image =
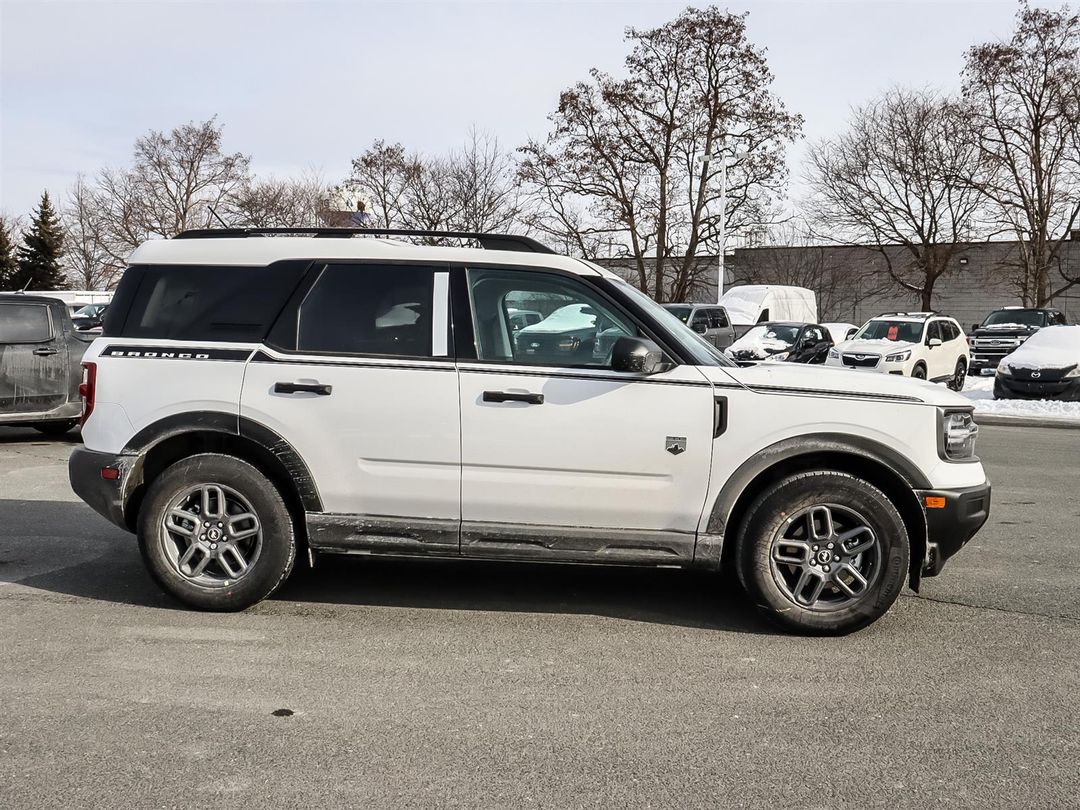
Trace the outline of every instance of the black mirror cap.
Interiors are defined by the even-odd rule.
[[[654,374],[664,369],[664,358],[663,351],[651,340],[636,337],[622,336],[617,339],[612,350],[612,367],[614,371],[627,373],[646,374]]]
[[[980,328],[981,324],[972,324],[971,329],[973,331],[977,330]]]

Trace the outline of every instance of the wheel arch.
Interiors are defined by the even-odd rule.
[[[911,545],[909,585],[918,591],[927,540],[927,528],[925,514],[914,490],[931,488],[930,483],[917,467],[896,450],[873,440],[855,436],[823,433],[790,438],[766,447],[742,464],[724,484],[713,503],[704,536],[700,534],[694,563],[707,568],[727,568],[733,559],[737,537],[747,510],[757,496],[775,482],[790,475],[811,470],[834,470],[848,473],[871,483],[887,495],[899,512],[907,528]]]
[[[236,415],[217,412],[193,412],[166,418],[147,426],[132,438],[122,452],[135,457],[124,495],[124,521],[133,532],[140,507],[148,487],[167,468],[181,459],[200,453],[219,453],[236,457],[249,463],[270,479],[278,489],[295,521],[298,536],[304,544],[305,511],[322,511],[320,496],[310,471],[298,452],[279,434],[262,424]]]

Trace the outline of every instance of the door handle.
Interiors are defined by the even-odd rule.
[[[41,347],[33,350],[33,354],[37,356],[48,356],[57,354],[58,350],[54,348],[48,347]]]
[[[506,402],[520,402],[539,405],[544,403],[544,395],[540,393],[525,393],[498,391],[484,391],[481,399],[485,402],[499,403]]]
[[[332,390],[332,385],[313,383],[309,384],[305,383],[277,382],[274,386],[274,393],[286,394],[305,393],[313,393],[322,396],[327,396],[331,394]]]

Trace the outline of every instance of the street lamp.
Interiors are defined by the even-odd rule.
[[[725,265],[726,217],[726,193],[728,160],[741,158],[749,154],[744,150],[738,150],[728,154],[721,153],[720,160],[721,164],[720,171],[720,212],[717,298],[718,304],[724,293]],[[707,178],[708,172],[708,165],[712,158],[711,153],[705,153],[702,159],[703,165],[703,173]],[[723,150],[723,142],[719,146]]]

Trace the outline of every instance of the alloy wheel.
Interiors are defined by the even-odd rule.
[[[817,504],[801,510],[788,517],[774,535],[770,550],[770,568],[775,582],[785,596],[798,606],[817,611],[831,611],[847,607],[871,591],[880,575],[881,567],[881,545],[876,533],[865,518],[853,509],[835,504]]]
[[[161,543],[166,556],[178,573],[190,582],[206,587],[225,587],[241,579],[249,573],[260,555],[263,543],[262,527],[259,518],[248,500],[237,491],[219,484],[203,483],[186,489],[170,501],[161,522]]]

